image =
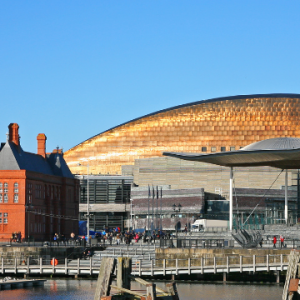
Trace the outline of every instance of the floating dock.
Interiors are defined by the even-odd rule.
[[[10,279],[6,280],[0,280],[0,290],[4,290],[22,288],[36,286],[43,286],[45,281],[47,281],[44,279]],[[1,297],[1,293],[0,291],[0,295]]]

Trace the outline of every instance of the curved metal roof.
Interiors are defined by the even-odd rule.
[[[190,153],[183,153],[163,152],[163,155],[182,159],[202,162],[214,164],[222,166],[233,167],[241,167],[246,166],[250,167],[261,166],[267,166],[285,169],[300,169],[300,138],[275,138],[257,142],[249,145],[239,150],[234,151],[204,154]]]
[[[272,94],[258,94],[244,95],[240,95],[224,97],[220,97],[192,102],[176,106],[161,110],[142,116],[123,123],[108,129],[97,134],[76,145],[70,149],[68,151],[102,134],[110,131],[117,128],[135,121],[161,113],[162,113],[177,109],[196,105],[200,104],[204,104],[214,102],[224,101],[229,100],[229,101],[245,99],[258,98],[286,98],[284,97],[293,98],[300,98],[300,94],[286,93],[276,93]]]

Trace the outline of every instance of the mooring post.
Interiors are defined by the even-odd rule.
[[[214,255],[213,259],[214,265],[214,274],[216,274],[216,258]]]
[[[280,273],[279,269],[276,273],[276,283],[279,284],[280,282]]]
[[[120,288],[124,288],[130,290],[130,275],[132,271],[132,262],[131,258],[125,257],[118,257],[117,272],[117,286]]]
[[[147,299],[155,300],[156,298],[156,285],[153,283],[149,284],[146,285],[147,291]]]
[[[68,259],[66,256],[65,261],[65,274],[68,274]]]
[[[241,254],[240,259],[240,273],[242,273],[242,267],[243,261],[243,257]]]
[[[42,268],[42,257],[39,258],[40,266],[40,274],[42,274],[43,273]]]

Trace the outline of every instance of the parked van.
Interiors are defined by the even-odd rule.
[[[214,231],[214,230],[210,230],[214,228],[215,228],[215,232],[216,231],[226,231],[228,227],[228,221],[226,220],[215,220],[201,219],[197,219],[191,226],[191,231],[195,232],[206,231]]]

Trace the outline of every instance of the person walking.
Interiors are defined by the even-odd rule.
[[[280,236],[280,247],[283,248],[284,246],[284,238],[281,234]]]
[[[121,234],[117,233],[116,238],[116,244],[119,245],[120,245],[120,235]]]
[[[111,247],[112,244],[112,234],[109,234],[108,237],[109,243]]]
[[[273,238],[273,248],[276,248],[277,239],[275,235]]]

